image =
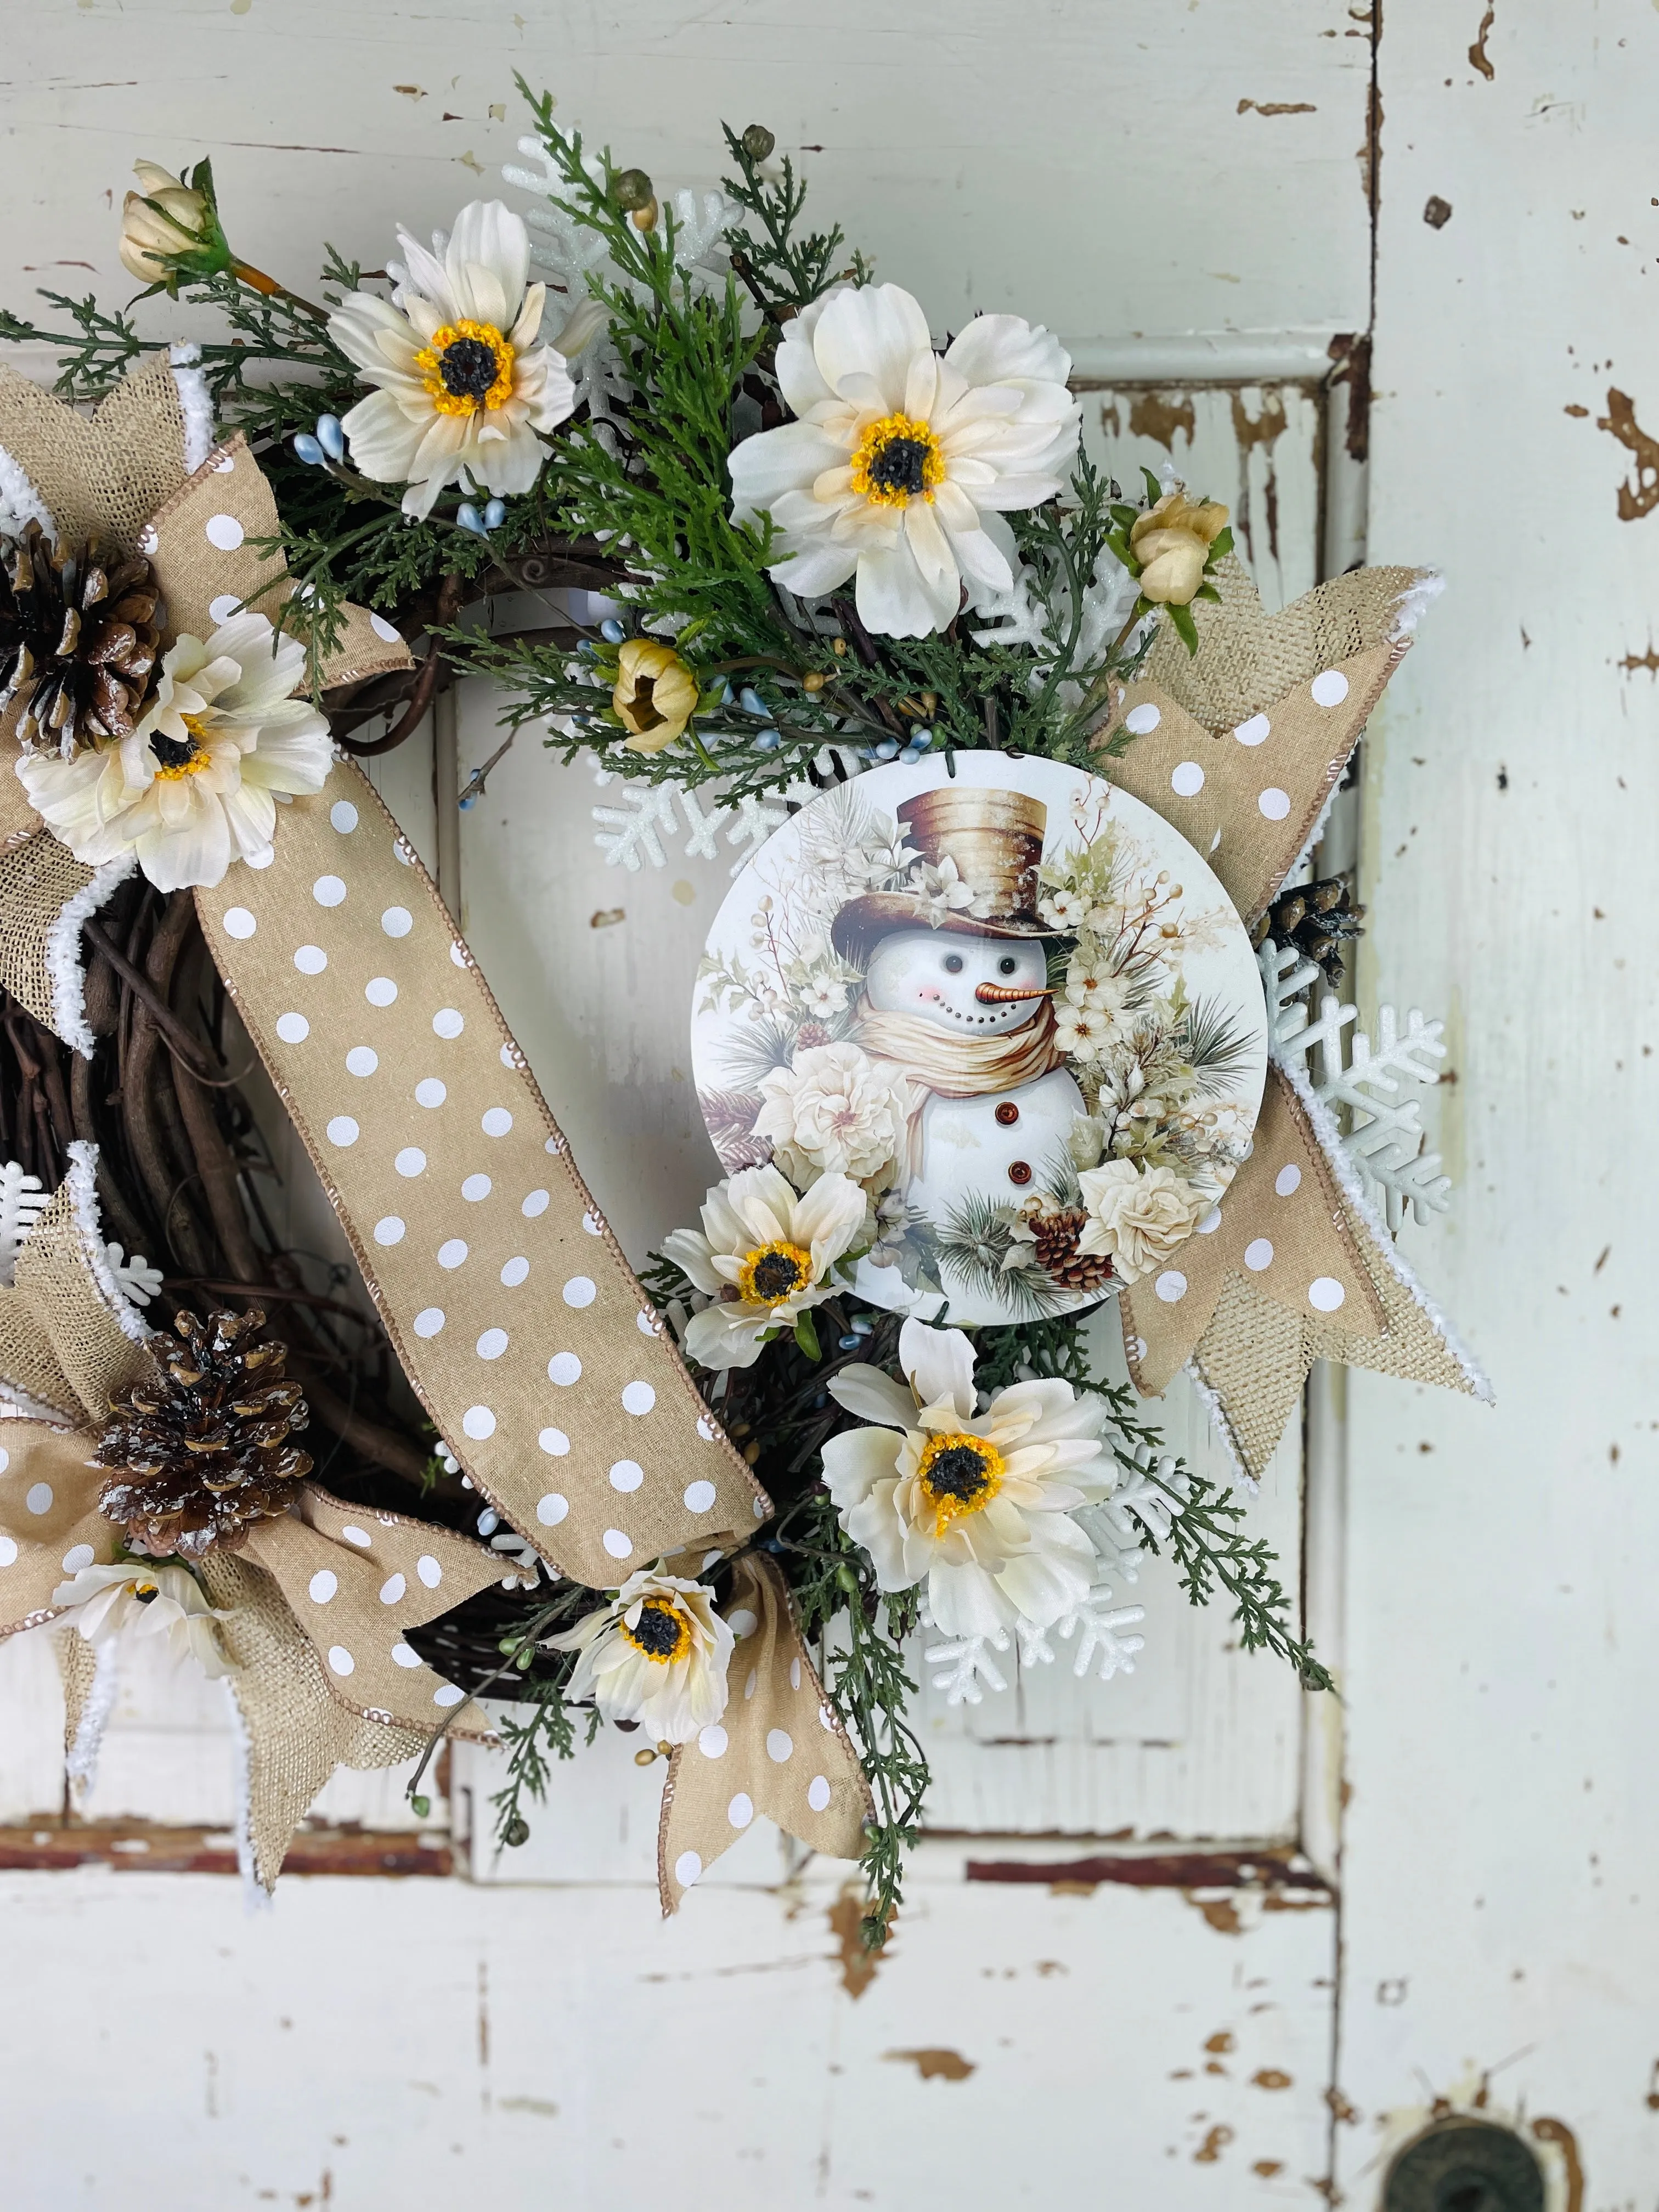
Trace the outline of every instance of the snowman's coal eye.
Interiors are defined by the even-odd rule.
[[[1011,956],[1001,958],[999,963],[999,971],[1005,975],[1012,975],[1016,971],[1018,963],[1015,958]]]
[[[943,963],[945,973],[957,974],[962,971],[964,964],[963,957],[959,954],[951,953],[945,957]]]

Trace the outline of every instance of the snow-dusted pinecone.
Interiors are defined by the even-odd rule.
[[[1113,1270],[1109,1255],[1079,1254],[1077,1245],[1090,1218],[1083,1209],[1068,1209],[1034,1217],[1030,1223],[1036,1237],[1036,1252],[1038,1261],[1056,1285],[1068,1290],[1083,1292],[1103,1289],[1112,1279]]]
[[[52,546],[36,521],[30,521],[19,537],[0,539],[0,708],[16,698],[24,702],[17,732],[25,750],[56,746],[65,757],[104,738],[119,739],[131,733],[144,701],[161,646],[155,617],[159,599],[148,562],[90,542],[83,547]]]
[[[1333,986],[1340,981],[1346,944],[1362,935],[1365,907],[1353,903],[1348,885],[1341,878],[1332,878],[1279,893],[1256,928],[1257,944],[1269,938],[1279,946],[1292,945],[1322,970]]]
[[[309,1455],[286,1440],[309,1420],[300,1383],[283,1376],[287,1346],[277,1341],[249,1342],[265,1320],[260,1309],[240,1313],[215,1310],[204,1318],[181,1310],[175,1320],[177,1346],[160,1334],[150,1340],[161,1371],[112,1397],[112,1420],[93,1463],[124,1471],[100,1495],[100,1510],[125,1528],[131,1547],[150,1556],[198,1559],[216,1547],[234,1549],[255,1522],[284,1514],[313,1464]]]

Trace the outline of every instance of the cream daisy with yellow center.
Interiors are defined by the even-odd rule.
[[[683,1744],[720,1719],[726,1705],[728,1662],[734,1641],[732,1630],[714,1609],[714,1591],[699,1583],[646,1569],[638,1571],[574,1629],[549,1639],[550,1648],[579,1655],[564,1695],[574,1704],[592,1698],[599,1711],[611,1721],[637,1723],[657,1742]]]
[[[462,416],[503,407],[512,395],[514,349],[500,331],[491,325],[465,318],[457,323],[441,325],[427,345],[414,356],[434,407],[441,414]]]
[[[883,417],[866,428],[854,453],[851,470],[852,489],[875,505],[902,508],[919,497],[931,502],[945,477],[945,461],[939,440],[927,423],[897,412]]]
[[[692,1317],[684,1333],[684,1349],[697,1363],[713,1369],[752,1365],[769,1336],[794,1328],[800,1316],[833,1294],[832,1270],[863,1240],[867,1209],[863,1188],[840,1173],[824,1173],[802,1197],[775,1165],[743,1170],[707,1193],[700,1229],[678,1229],[665,1242],[663,1251],[712,1302]]]

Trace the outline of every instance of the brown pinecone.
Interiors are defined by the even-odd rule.
[[[1346,944],[1362,935],[1365,907],[1353,903],[1346,883],[1335,878],[1280,892],[1256,927],[1257,945],[1269,938],[1280,946],[1292,945],[1322,970],[1332,985],[1340,983]]]
[[[83,547],[52,546],[37,521],[30,521],[20,536],[0,540],[0,709],[16,697],[25,702],[17,732],[24,748],[55,744],[65,756],[104,738],[120,739],[131,732],[147,694],[161,641],[155,618],[159,597],[147,562],[89,542]]]
[[[1112,1279],[1113,1269],[1109,1255],[1079,1253],[1077,1245],[1090,1217],[1079,1207],[1032,1217],[1037,1260],[1058,1286],[1079,1292],[1103,1289]]]
[[[150,1556],[199,1559],[216,1547],[235,1549],[255,1522],[284,1514],[313,1463],[309,1455],[285,1440],[309,1421],[300,1383],[282,1378],[287,1347],[278,1341],[248,1342],[265,1321],[259,1309],[241,1313],[214,1310],[204,1318],[183,1310],[175,1316],[178,1346],[158,1335],[150,1343],[162,1371],[111,1398],[112,1421],[92,1463],[125,1471],[100,1494],[100,1511],[125,1528],[131,1547]]]

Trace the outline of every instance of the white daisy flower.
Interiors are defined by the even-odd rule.
[[[40,755],[19,757],[15,769],[35,809],[82,864],[97,866],[133,852],[148,880],[163,891],[219,884],[233,860],[258,857],[270,850],[276,827],[276,795],[320,792],[330,771],[331,747],[327,720],[305,700],[290,696],[304,675],[305,647],[291,637],[277,635],[264,615],[243,611],[204,641],[183,634],[164,656],[158,692],[131,733],[118,744],[63,760]]]
[[[848,1000],[848,987],[845,981],[835,976],[819,976],[805,985],[799,994],[801,1004],[808,1012],[821,1019],[845,1011]]]
[[[53,1590],[52,1605],[64,1608],[58,1624],[76,1629],[95,1648],[127,1637],[163,1637],[176,1654],[193,1656],[210,1676],[223,1676],[233,1671],[219,1642],[215,1624],[221,1617],[188,1570],[173,1562],[131,1559],[113,1564],[86,1566]]]
[[[1067,933],[1074,933],[1084,927],[1088,919],[1089,903],[1087,897],[1074,890],[1059,889],[1048,893],[1039,901],[1038,910],[1041,919],[1057,931]]]
[[[691,1318],[683,1346],[689,1356],[708,1368],[747,1367],[754,1363],[769,1333],[793,1329],[799,1316],[834,1294],[830,1272],[860,1238],[866,1224],[866,1199],[862,1188],[840,1173],[824,1173],[801,1198],[775,1165],[744,1170],[708,1191],[702,1212],[702,1230],[678,1229],[665,1240],[663,1249],[698,1289],[715,1300]]]
[[[1088,954],[1079,949],[1068,962],[1064,988],[1066,1000],[1073,1006],[1091,1008],[1109,1018],[1121,1013],[1128,1001],[1130,981],[1115,968],[1108,957],[1097,951]]]
[[[500,202],[472,203],[460,211],[448,240],[436,234],[430,252],[402,230],[394,305],[366,290],[353,294],[329,319],[329,334],[377,390],[342,418],[353,460],[364,475],[379,482],[407,483],[403,509],[414,518],[425,519],[445,486],[456,482],[501,496],[529,491],[548,449],[542,437],[571,415],[576,394],[566,362],[605,320],[603,307],[590,299],[577,307],[553,345],[538,344],[546,287],[527,283],[530,248],[524,221]]]
[[[786,556],[770,571],[794,593],[810,598],[831,591],[855,574],[859,619],[873,634],[913,637],[942,630],[958,613],[964,583],[972,603],[1012,586],[1014,538],[1000,512],[1033,507],[1060,491],[1077,449],[1081,410],[1066,389],[1071,360],[1049,332],[1009,314],[976,316],[941,356],[935,354],[920,303],[896,285],[836,288],[789,321],[777,354],[778,385],[797,421],[747,438],[731,454],[735,521],[752,522],[769,512]]]
[[[1080,1005],[1065,1002],[1057,1008],[1054,1041],[1062,1053],[1083,1061],[1097,1059],[1107,1045],[1115,1025],[1109,1011],[1087,1003]]]
[[[642,1570],[633,1574],[608,1603],[588,1615],[573,1630],[547,1639],[551,1649],[580,1653],[564,1695],[574,1703],[591,1694],[600,1712],[611,1721],[636,1722],[658,1742],[684,1743],[720,1718],[726,1705],[728,1662],[734,1639],[732,1629],[714,1611],[712,1590],[698,1583]]]
[[[827,1386],[838,1402],[873,1426],[842,1432],[823,1447],[823,1474],[843,1530],[870,1554],[881,1589],[898,1591],[925,1582],[934,1625],[947,1636],[992,1638],[1021,1620],[1050,1626],[1087,1600],[1095,1576],[1095,1547],[1070,1512],[1107,1498],[1115,1486],[1116,1468],[1099,1441],[1108,1407],[1057,1378],[1017,1383],[994,1395],[982,1414],[975,1413],[973,1347],[966,1334],[908,1320],[900,1334],[900,1357],[910,1389],[868,1365],[845,1368]]]

